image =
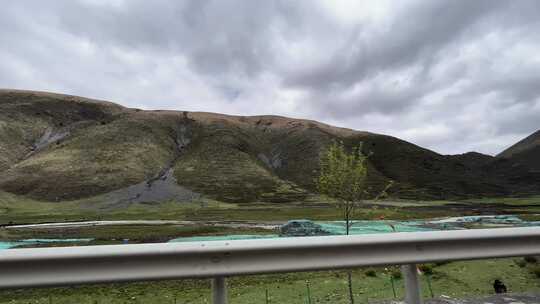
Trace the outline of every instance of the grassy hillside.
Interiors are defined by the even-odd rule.
[[[361,144],[365,153],[369,155],[369,182],[374,194],[392,180],[396,182],[391,191],[394,196],[409,198],[448,198],[512,195],[525,191],[529,193],[539,193],[538,185],[528,169],[510,162],[475,153],[456,156],[444,156],[393,137],[334,127],[313,121],[273,116],[257,116],[247,117],[195,112],[147,111],[125,108],[112,103],[65,95],[36,92],[0,90],[0,190],[41,201],[67,201],[98,196],[122,206],[154,200],[188,200],[202,196],[221,201],[236,203],[261,201],[281,203],[305,200],[314,194],[320,154],[333,140],[342,140],[348,148]]]
[[[498,157],[504,159],[508,159],[514,162],[531,168],[536,171],[540,171],[540,130],[520,141],[514,145],[502,152]]]

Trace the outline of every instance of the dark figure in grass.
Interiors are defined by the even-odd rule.
[[[495,291],[495,293],[499,294],[508,292],[507,291],[507,289],[505,285],[500,280],[496,279],[493,284],[493,287]]]

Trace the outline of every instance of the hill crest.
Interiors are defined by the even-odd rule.
[[[516,163],[530,168],[540,173],[540,129],[534,133],[528,136],[496,156],[499,158],[509,160]]]
[[[0,90],[0,190],[41,200],[56,201],[73,200],[99,196],[121,206],[137,202],[157,200],[191,200],[201,196],[229,202],[250,202],[261,201],[278,202],[301,201],[315,194],[314,180],[318,174],[320,153],[333,141],[340,140],[349,148],[361,144],[365,153],[373,153],[369,160],[369,183],[374,193],[383,187],[391,180],[397,182],[391,191],[395,196],[407,198],[444,198],[503,195],[535,191],[539,186],[521,177],[530,173],[524,168],[513,168],[512,181],[505,177],[506,165],[497,159],[476,153],[453,156],[445,156],[394,137],[332,126],[315,121],[267,115],[253,116],[238,116],[201,112],[171,111],[149,111],[127,108],[113,103],[74,96],[42,92]]]

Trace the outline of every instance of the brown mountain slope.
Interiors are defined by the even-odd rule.
[[[333,140],[341,140],[350,147],[362,144],[365,153],[373,153],[369,160],[369,181],[374,193],[385,186],[390,179],[396,182],[391,191],[397,196],[411,198],[446,198],[516,194],[522,191],[537,191],[535,184],[520,178],[528,172],[519,167],[512,167],[514,179],[508,178],[503,171],[508,169],[508,165],[500,165],[498,159],[473,153],[457,156],[444,156],[393,137],[329,126],[318,122],[274,116],[260,116],[246,117],[197,112],[147,111],[125,108],[115,104],[59,94],[2,90],[0,96],[0,190],[43,200],[62,201],[103,195],[105,199],[121,204],[168,199],[183,200],[205,195],[222,201],[235,202],[267,201],[282,202],[303,200],[315,191],[314,180],[318,174],[319,155]]]

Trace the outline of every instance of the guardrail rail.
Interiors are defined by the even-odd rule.
[[[212,278],[213,303],[220,304],[227,303],[227,292],[226,277],[241,275],[309,271],[352,268],[362,266],[401,265],[406,289],[405,301],[410,304],[418,304],[422,302],[416,268],[417,263],[540,255],[540,227],[526,227],[426,232],[416,232],[361,235],[306,237],[204,242],[68,247],[16,249],[0,251],[0,289],[77,285],[81,284],[193,278]]]

